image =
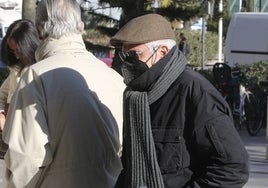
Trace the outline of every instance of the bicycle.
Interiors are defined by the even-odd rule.
[[[241,129],[243,124],[244,124],[249,135],[254,136],[260,132],[261,128],[266,127],[267,109],[268,84],[268,80],[260,81],[260,85],[262,88],[262,90],[253,89],[253,86],[251,86],[245,75],[246,72],[243,72],[237,67],[232,70],[227,64],[223,63],[216,63],[213,67],[213,73],[216,83],[216,87],[221,93],[229,105],[232,112],[233,117],[235,126],[237,130]]]
[[[246,120],[247,130],[250,136],[255,136],[260,132],[261,128],[265,128],[266,127],[267,115],[267,93],[268,81],[264,80],[266,81],[260,81],[260,86],[264,89],[262,90],[264,91],[253,94],[252,93],[246,101],[245,108],[245,113],[247,118]]]
[[[242,72],[238,69],[236,69],[232,70],[227,64],[223,63],[216,63],[213,67],[213,72],[214,78],[216,82],[216,87],[220,92],[229,105],[233,115],[234,123],[235,126],[237,130],[240,130],[242,126],[246,119],[245,109],[245,102],[248,97],[250,92],[246,86],[245,78]]]

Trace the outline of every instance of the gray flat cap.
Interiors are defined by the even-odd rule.
[[[170,23],[165,18],[158,14],[145,14],[147,15],[140,16],[135,18],[131,20],[125,25],[112,37],[110,41],[111,45],[116,46],[122,46],[122,44],[141,44],[157,40],[166,39],[171,39],[175,40],[175,35]]]

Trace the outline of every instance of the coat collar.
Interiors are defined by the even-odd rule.
[[[55,54],[56,53],[60,52],[61,53],[70,53],[70,50],[73,54],[74,53],[76,52],[74,51],[81,52],[81,50],[86,50],[82,37],[80,34],[71,34],[73,35],[63,36],[58,39],[51,38],[49,37],[42,41],[40,45],[37,49],[35,55],[37,61],[40,61]]]

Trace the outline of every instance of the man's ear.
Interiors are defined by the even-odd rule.
[[[84,34],[86,33],[85,28],[85,24],[82,20],[80,23],[80,27],[79,29],[83,35]]]
[[[85,25],[83,21],[81,21],[81,29],[84,30],[84,27]]]
[[[161,45],[159,51],[160,55],[163,57],[169,52],[169,48],[166,46],[165,45]]]
[[[43,36],[42,38],[41,33],[39,26],[37,25],[35,26],[39,36],[40,41],[41,40],[43,40]]]
[[[81,22],[81,28],[84,29],[85,29],[85,26],[84,22]]]

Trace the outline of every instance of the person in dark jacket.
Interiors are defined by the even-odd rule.
[[[120,56],[123,61],[122,68],[122,74],[127,87],[124,93],[124,117],[122,163],[123,167],[116,184],[116,188],[135,188],[139,187],[154,188],[237,188],[241,188],[248,181],[249,171],[249,156],[234,126],[232,115],[227,103],[210,82],[197,72],[187,67],[187,62],[185,57],[176,45],[174,33],[169,22],[163,17],[157,14],[147,14],[133,19],[124,26],[111,38],[110,43],[116,47],[123,47]]]
[[[189,43],[188,45],[187,39],[184,34],[185,33],[180,33],[179,37],[180,37],[179,45],[177,46],[179,46],[179,50],[187,57],[188,53],[189,55],[190,50]]]

